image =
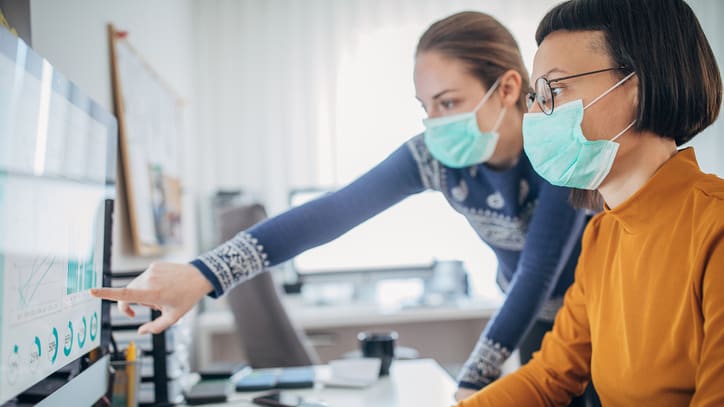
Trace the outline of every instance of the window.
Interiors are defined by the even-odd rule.
[[[424,31],[426,24],[400,25],[359,33],[355,46],[343,53],[337,77],[336,96],[336,116],[332,150],[323,166],[332,168],[333,184],[343,185],[353,180],[383,159],[397,147],[413,136],[423,131],[422,121],[426,115],[416,99],[413,80],[414,52],[420,33]],[[409,198],[366,222],[334,241],[298,256],[294,264],[300,272],[427,265],[435,260],[458,259],[463,261],[469,273],[472,293],[478,296],[500,298],[500,292],[495,282],[497,260],[492,250],[480,239],[464,217],[453,210],[439,192],[427,192]],[[313,197],[300,195],[293,199],[292,205],[299,204]]]

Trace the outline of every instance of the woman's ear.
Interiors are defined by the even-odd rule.
[[[508,108],[513,108],[519,103],[522,83],[521,75],[516,71],[511,69],[505,72],[501,77],[499,87],[497,91],[498,95],[500,96],[502,105]]]
[[[634,106],[638,109],[639,99],[639,80],[637,75],[633,75],[628,81],[627,87],[626,85],[628,96],[632,101]]]

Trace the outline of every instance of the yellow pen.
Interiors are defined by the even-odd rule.
[[[137,406],[136,393],[136,361],[137,355],[136,346],[134,341],[130,341],[126,351],[126,370],[128,387],[127,390],[127,407],[133,407]]]

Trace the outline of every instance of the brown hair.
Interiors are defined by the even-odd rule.
[[[471,73],[476,77],[488,88],[505,72],[512,69],[518,72],[522,79],[521,94],[517,105],[520,111],[526,111],[525,90],[529,88],[529,77],[523,62],[518,45],[510,32],[499,22],[490,15],[478,12],[464,11],[447,17],[432,24],[423,34],[418,43],[416,54],[435,50],[448,57],[463,61],[469,68]]]

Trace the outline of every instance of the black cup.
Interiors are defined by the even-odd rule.
[[[398,334],[394,331],[377,333],[373,332],[360,332],[357,337],[359,342],[361,352],[363,357],[370,358],[381,358],[380,376],[385,376],[389,374],[389,369],[394,356],[395,344],[398,338]]]

